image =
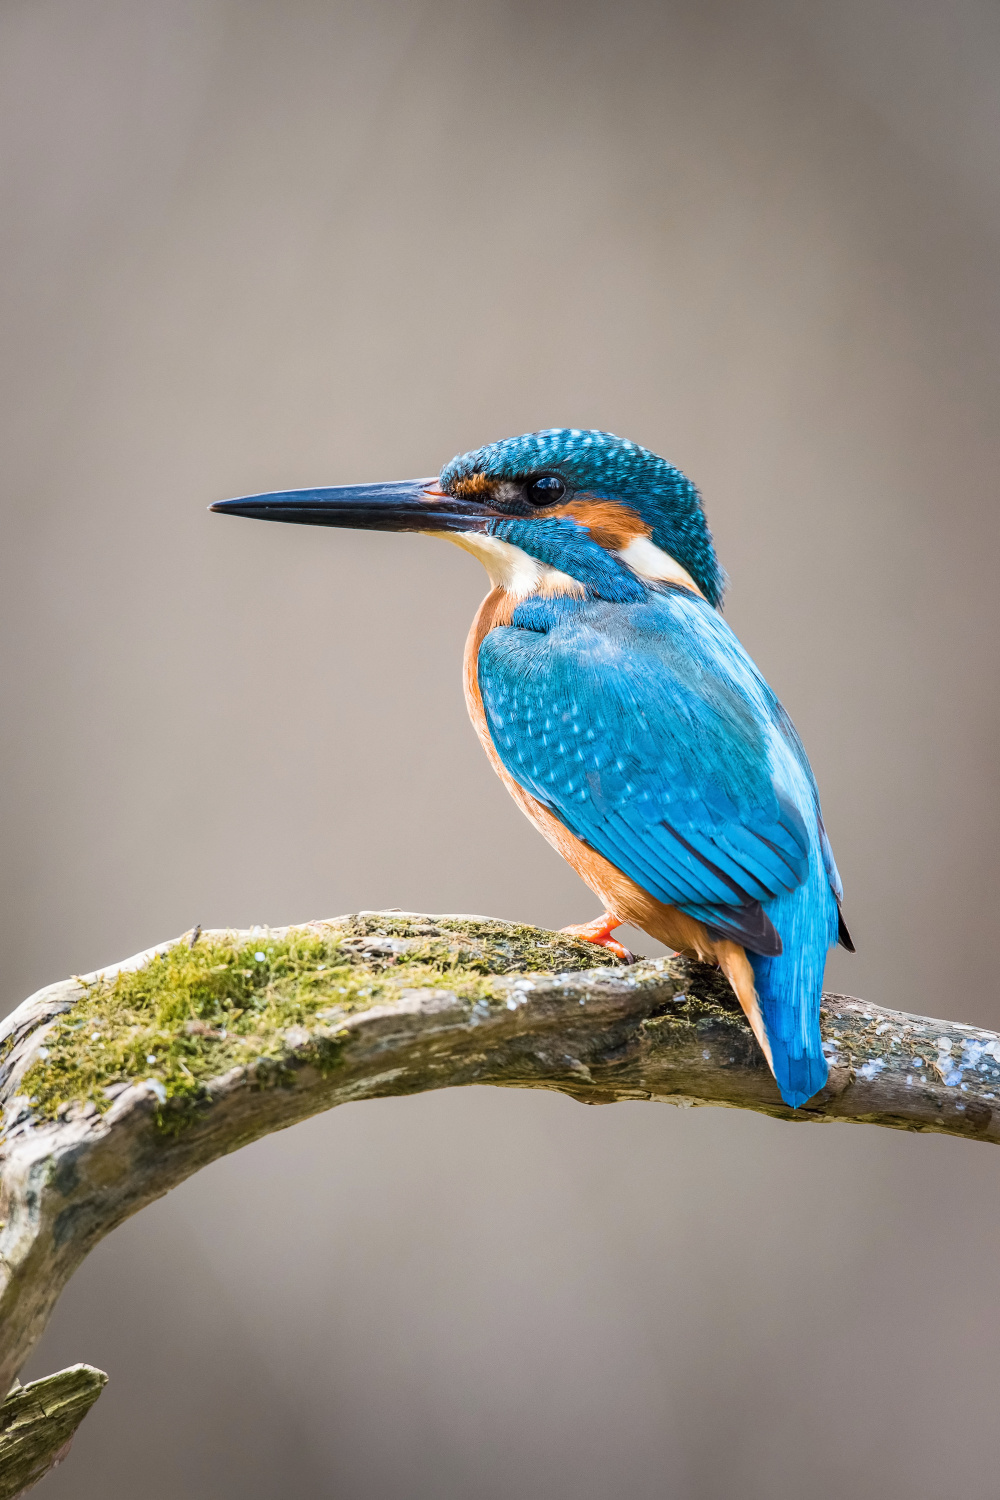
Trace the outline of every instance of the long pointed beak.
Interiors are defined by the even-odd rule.
[[[210,507],[213,512],[291,523],[362,529],[401,531],[480,531],[492,513],[486,506],[442,493],[436,476],[424,479],[342,487],[275,492],[219,501]]]

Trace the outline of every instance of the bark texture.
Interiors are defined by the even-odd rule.
[[[107,1381],[107,1374],[85,1364],[79,1364],[23,1387],[17,1384],[0,1407],[0,1500],[13,1500],[31,1488],[67,1455],[77,1428],[100,1394]]]
[[[212,1160],[253,1140],[343,1102],[472,1084],[555,1089],[589,1105],[635,1099],[744,1108],[805,1122],[842,1120],[1000,1141],[1000,1036],[965,1025],[893,1012],[840,995],[824,996],[822,1026],[831,1070],[827,1089],[796,1112],[786,1108],[728,985],[716,970],[673,958],[620,967],[602,951],[552,932],[483,918],[376,911],[285,929],[192,933],[112,968],[51,986],[25,1001],[0,1027],[0,1390],[7,1389],[33,1348],[67,1279],[92,1247],[117,1224]]]

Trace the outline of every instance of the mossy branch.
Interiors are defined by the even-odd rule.
[[[798,1112],[786,1108],[726,982],[714,969],[666,958],[620,968],[604,951],[551,932],[487,919],[372,912],[288,929],[194,933],[108,970],[52,986],[29,999],[0,1026],[0,1389],[7,1389],[37,1339],[66,1280],[90,1249],[118,1223],[211,1161],[257,1138],[342,1102],[470,1084],[550,1088],[587,1103],[641,1100],[740,1107],[801,1121],[850,1120],[1000,1141],[1000,1036],[974,1028],[913,1017],[840,996],[824,997],[823,1028],[831,1067],[828,1088]]]

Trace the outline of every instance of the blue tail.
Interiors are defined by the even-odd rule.
[[[783,939],[783,953],[774,958],[748,954],[754,972],[765,1028],[772,1051],[774,1075],[784,1102],[796,1109],[824,1088],[829,1072],[822,1049],[819,1019],[822,988],[827,952],[837,941],[837,904],[825,874],[816,869],[804,885],[766,904],[765,909]]]

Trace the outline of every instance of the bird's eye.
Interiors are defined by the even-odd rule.
[[[526,494],[529,501],[535,506],[547,506],[558,502],[565,495],[567,488],[565,481],[557,475],[544,475],[531,480],[527,485]]]

